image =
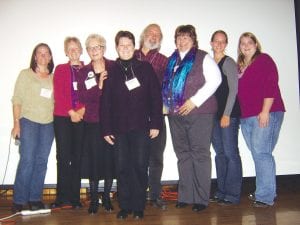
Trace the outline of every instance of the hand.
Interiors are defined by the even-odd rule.
[[[114,141],[115,137],[112,135],[106,135],[108,136],[104,136],[104,138],[109,144],[114,145]]]
[[[101,72],[99,80],[99,89],[102,89],[103,87],[103,81],[108,78],[107,77],[108,74],[106,70],[102,72]]]
[[[179,114],[182,115],[188,115],[196,106],[189,98],[179,109]]]
[[[150,129],[149,136],[152,140],[153,139],[156,138],[159,134],[159,130],[157,129]]]
[[[83,117],[85,113],[85,107],[81,107],[83,108],[81,108],[76,111],[83,119]]]
[[[20,137],[20,126],[14,126],[11,132],[11,136],[15,139],[17,138],[15,137]]]
[[[269,124],[269,112],[260,112],[258,115],[258,117],[259,127],[264,128],[268,126]]]
[[[225,115],[223,115],[220,122],[220,126],[223,128],[225,128],[229,126],[230,124],[230,117]]]
[[[71,110],[68,112],[70,116],[72,122],[76,123],[81,121],[83,119],[83,115],[82,115],[79,113],[73,110]]]

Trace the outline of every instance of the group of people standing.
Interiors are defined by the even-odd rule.
[[[192,204],[192,210],[196,212],[206,209],[210,201],[215,201],[222,205],[238,204],[240,200],[242,181],[242,165],[238,147],[238,133],[240,125],[245,140],[254,160],[256,172],[256,191],[249,195],[255,207],[266,207],[272,205],[276,196],[275,163],[272,153],[277,141],[285,110],[278,85],[278,73],[275,63],[269,55],[261,52],[261,47],[254,34],[248,32],[241,35],[238,50],[239,54],[237,63],[224,53],[228,42],[227,34],[221,30],[214,32],[211,38],[213,57],[198,47],[196,28],[191,25],[181,25],[176,28],[174,38],[176,49],[169,58],[159,52],[163,36],[158,24],[149,24],[141,34],[140,49],[135,50],[135,37],[130,31],[119,31],[115,37],[115,46],[119,57],[114,61],[105,58],[106,42],[102,35],[90,34],[84,44],[91,60],[87,66],[79,60],[83,50],[79,39],[75,37],[67,37],[64,44],[65,54],[69,59],[69,63],[57,65],[52,76],[54,66],[51,50],[45,42],[36,46],[33,52],[29,69],[22,70],[17,80],[12,100],[14,124],[12,137],[21,137],[20,158],[14,186],[13,211],[21,211],[27,203],[32,211],[46,207],[42,202],[42,193],[48,158],[54,136],[56,141],[57,161],[57,194],[55,202],[51,204],[51,208],[70,206],[81,209],[80,194],[81,177],[89,179],[90,189],[90,202],[88,213],[97,213],[99,206],[98,186],[100,180],[104,180],[103,207],[108,211],[113,210],[109,194],[111,190],[113,179],[117,179],[117,194],[120,210],[117,214],[117,218],[124,219],[131,213],[135,219],[143,219],[148,187],[149,193],[148,197],[154,207],[164,208],[166,203],[161,199],[161,178],[163,167],[163,154],[166,142],[165,116],[168,117],[174,150],[178,160],[177,164],[179,175],[177,208],[182,208]],[[211,160],[210,149],[211,143],[216,152],[217,190],[211,197],[210,191],[211,177]]]

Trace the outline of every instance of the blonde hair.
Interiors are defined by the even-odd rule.
[[[101,45],[105,46],[104,47],[104,51],[106,48],[106,41],[104,37],[98,34],[90,34],[87,38],[85,42],[86,49],[87,47],[88,49],[89,42],[93,39],[97,40],[100,44]]]
[[[261,45],[260,43],[254,34],[250,32],[246,32],[242,34],[239,39],[238,50],[238,57],[237,62],[240,69],[244,68],[248,65],[251,64],[258,55],[261,54],[262,50],[261,49]],[[251,39],[257,46],[256,52],[255,52],[250,61],[249,63],[245,62],[245,57],[243,53],[241,52],[240,48],[241,40],[243,37],[247,37]]]
[[[68,45],[71,41],[72,42],[76,43],[79,47],[82,54],[82,46],[80,40],[76,37],[66,37],[64,41],[64,50],[67,55],[68,48],[67,50],[68,46]]]

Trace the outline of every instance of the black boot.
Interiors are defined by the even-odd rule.
[[[106,211],[110,212],[114,209],[111,203],[110,197],[110,193],[113,181],[113,179],[105,179],[104,184],[104,192],[102,198],[102,204]]]
[[[94,214],[97,213],[99,205],[98,192],[98,182],[100,181],[91,181],[90,179],[90,204],[88,209],[88,213],[90,214]]]

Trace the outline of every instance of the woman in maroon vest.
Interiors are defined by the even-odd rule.
[[[217,102],[213,95],[221,81],[220,71],[217,65],[211,57],[205,52],[198,49],[198,43],[195,28],[191,25],[183,25],[178,27],[175,32],[175,43],[177,48],[171,56],[170,56],[163,83],[163,95],[164,113],[168,114],[170,128],[174,150],[178,159],[179,182],[178,187],[178,199],[177,208],[181,208],[185,207],[189,204],[193,204],[192,210],[197,212],[206,208],[209,203],[211,171],[210,143],[213,126],[214,116],[217,110]]]

